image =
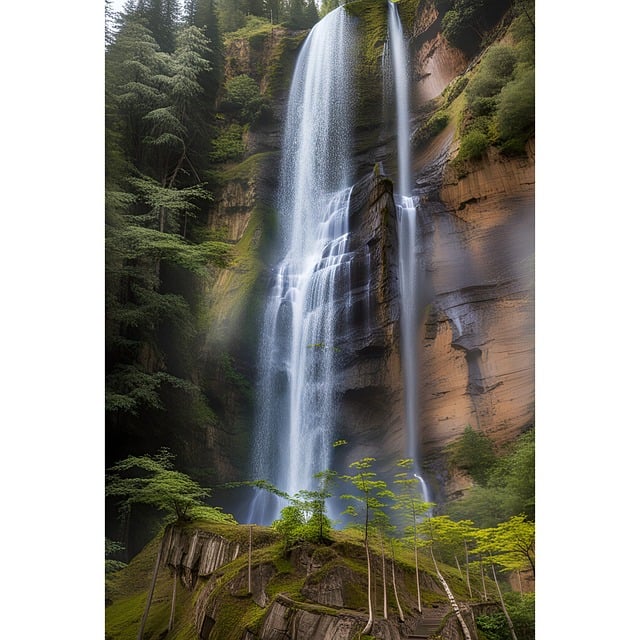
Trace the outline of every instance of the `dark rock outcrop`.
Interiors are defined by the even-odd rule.
[[[219,568],[236,559],[240,551],[240,544],[231,542],[221,536],[198,529],[190,531],[172,525],[166,531],[162,542],[161,559],[162,564],[170,567],[179,572],[182,583],[191,590],[199,577],[210,576]]]

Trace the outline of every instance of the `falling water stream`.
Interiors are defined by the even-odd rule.
[[[339,314],[349,307],[350,262],[348,216],[351,179],[351,123],[353,119],[352,73],[355,56],[351,49],[356,35],[354,21],[341,6],[327,15],[312,29],[299,54],[292,81],[286,116],[278,198],[282,259],[275,269],[264,318],[259,357],[258,413],[253,458],[253,468],[257,478],[267,480],[290,495],[313,488],[313,474],[329,468],[335,422],[335,335]],[[257,491],[249,516],[249,522],[269,523],[279,515],[283,501]]]
[[[351,292],[351,254],[348,220],[353,168],[352,164],[353,78],[355,55],[356,27],[354,21],[341,6],[316,23],[301,49],[292,80],[285,122],[278,203],[281,260],[274,269],[263,322],[259,355],[258,410],[252,462],[256,479],[266,480],[291,496],[300,491],[314,489],[314,474],[330,468],[336,418],[336,378],[338,327],[349,319]],[[411,193],[408,72],[403,32],[395,3],[389,2],[389,40],[386,51],[392,62],[396,101],[398,160],[398,194],[396,201],[399,222],[401,318],[401,352],[405,398],[407,456],[413,459],[425,502],[429,499],[428,487],[420,474],[417,409],[416,220],[416,209]],[[268,524],[276,518],[286,501],[256,490],[247,521]]]
[[[402,27],[396,4],[389,1],[388,6],[389,44],[395,90],[398,157],[398,194],[395,199],[399,223],[399,260],[401,307],[401,355],[405,398],[406,455],[414,460],[414,476],[419,479],[424,502],[429,502],[429,491],[426,483],[420,474],[420,450],[418,420],[418,344],[418,319],[416,306],[417,292],[416,265],[416,208],[411,192],[410,132],[409,127],[409,84],[408,59]]]

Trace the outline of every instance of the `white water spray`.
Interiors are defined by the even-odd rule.
[[[389,38],[396,102],[397,139],[398,151],[398,185],[399,195],[395,196],[399,223],[399,260],[401,307],[401,354],[405,395],[405,411],[407,455],[415,461],[415,476],[420,480],[424,501],[429,502],[429,493],[426,483],[420,475],[420,450],[418,420],[418,393],[417,389],[418,369],[418,326],[418,318],[416,306],[417,290],[416,267],[416,208],[411,192],[412,179],[411,174],[409,112],[409,84],[408,59],[402,27],[396,4],[389,1],[388,8]]]
[[[330,467],[335,418],[336,327],[349,307],[350,262],[348,218],[351,177],[351,146],[353,45],[356,36],[354,22],[341,6],[330,13],[312,29],[300,52],[292,81],[287,111],[281,166],[278,205],[283,258],[276,270],[265,313],[259,358],[258,412],[253,455],[253,468],[257,478],[267,480],[291,496],[302,489],[315,489],[313,475]],[[248,521],[269,523],[278,516],[283,502],[257,493]]]

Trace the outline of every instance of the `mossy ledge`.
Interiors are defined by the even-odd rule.
[[[260,640],[271,637],[275,629],[288,633],[296,628],[316,629],[306,640],[323,640],[339,629],[344,630],[344,640],[360,639],[367,617],[367,580],[366,559],[361,532],[353,530],[333,531],[326,544],[301,543],[288,548],[273,528],[231,524],[204,522],[168,525],[124,568],[107,576],[106,640],[128,640],[136,637],[145,606],[156,560],[161,560],[144,634],[145,640],[175,640],[193,638],[212,640]],[[406,622],[400,622],[390,581],[390,558],[385,558],[389,615],[386,621],[382,615],[382,548],[371,542],[375,609],[374,637],[387,640],[400,640],[406,632],[414,629],[419,616],[416,601],[415,572],[412,549],[396,547],[394,565],[399,598]],[[444,619],[449,605],[436,577],[432,562],[424,551],[419,558],[423,607],[441,607]],[[460,604],[467,607],[466,585],[452,567],[439,565]],[[173,627],[168,629],[175,587],[175,612]],[[251,591],[249,587],[249,538],[251,534]],[[328,592],[334,593],[334,599],[327,605]]]

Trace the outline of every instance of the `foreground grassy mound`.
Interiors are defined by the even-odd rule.
[[[167,558],[176,557],[167,536],[160,533],[125,568],[107,575],[106,596],[105,637],[109,640],[126,640],[138,637],[156,561],[160,550],[161,561],[144,631],[144,638],[150,640],[164,638],[168,640],[207,637],[211,640],[242,640],[247,630],[257,637],[275,603],[299,612],[351,620],[355,628],[363,628],[368,609],[366,556],[361,532],[354,530],[332,531],[324,544],[301,543],[287,546],[283,538],[271,528],[229,524],[196,522],[179,527],[182,540],[192,535],[194,541],[183,556],[184,565],[174,566]],[[417,615],[417,593],[413,550],[396,542],[393,563],[399,602],[405,617],[410,620]],[[198,575],[196,580],[190,583],[189,572],[203,565],[199,559],[193,560],[194,550],[204,535],[227,541],[237,552],[236,558],[207,575]],[[433,563],[425,550],[420,550],[419,561],[422,607],[447,605],[448,600],[436,577]],[[371,540],[373,582],[372,591],[376,620],[383,617],[384,588],[382,546]],[[389,543],[385,547],[384,567],[389,625],[398,624],[399,612],[393,592]],[[438,563],[457,599],[468,600],[467,586],[458,570]],[[251,577],[249,573],[249,538],[251,534]],[[480,595],[481,585],[473,579],[474,590]],[[176,575],[175,600],[172,607],[174,583]]]

